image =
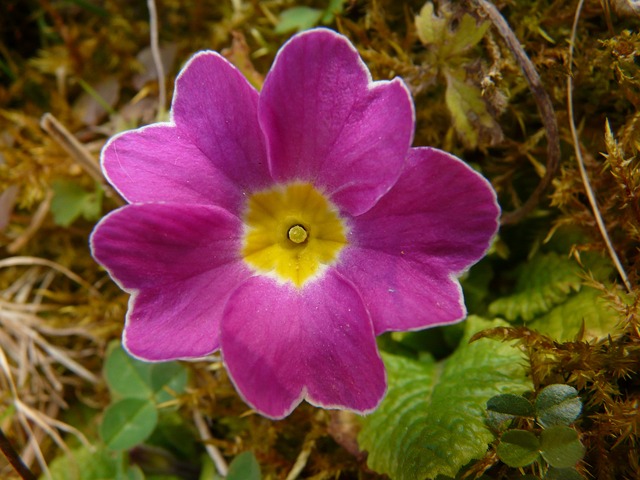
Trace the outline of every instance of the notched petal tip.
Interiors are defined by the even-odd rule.
[[[287,415],[304,399],[315,405],[327,408],[339,408],[366,413],[378,405],[386,389],[386,377],[383,363],[377,349],[372,324],[359,294],[351,284],[335,272],[328,272],[324,277],[300,290],[262,277],[253,277],[236,290],[227,303],[224,320],[222,324],[221,350],[231,378],[244,400],[259,412],[271,418],[281,418]]]
[[[350,249],[345,251],[338,269],[358,287],[371,314],[377,332],[414,330],[461,321],[466,312],[458,276],[482,258],[488,250],[497,231],[500,211],[495,192],[488,181],[457,157],[437,149],[421,147],[410,150],[402,175],[390,191],[369,211],[351,220]]]
[[[415,113],[410,93],[401,79],[373,82],[369,71],[355,48],[347,38],[327,29],[315,29],[295,36],[287,42],[278,54],[272,68],[267,77],[260,97],[259,120],[267,141],[271,174],[278,181],[303,180],[313,182],[332,198],[338,207],[352,215],[358,215],[367,210],[392,187],[399,175],[413,138],[415,123]]]

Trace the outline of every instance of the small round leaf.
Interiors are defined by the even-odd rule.
[[[542,431],[540,446],[542,457],[552,466],[560,469],[574,467],[583,457],[585,452],[585,448],[580,441],[577,431],[569,427],[557,425],[549,428]]]
[[[183,365],[177,362],[150,363],[139,360],[129,355],[119,344],[110,348],[105,362],[104,373],[107,383],[111,392],[118,397],[152,399],[157,403],[161,403],[174,399],[174,394],[180,394],[184,392],[188,379],[188,371]]]
[[[533,405],[527,399],[520,395],[510,394],[502,394],[490,398],[487,403],[487,409],[496,412],[516,416],[534,417],[535,413]]]
[[[538,458],[540,443],[537,437],[531,432],[524,430],[515,430],[507,430],[502,436],[500,443],[497,448],[497,454],[501,461],[511,467],[523,467],[532,463]]]
[[[154,404],[151,400],[135,398],[126,398],[109,405],[105,411],[100,428],[100,435],[107,446],[113,450],[125,450],[141,443],[149,437],[155,428],[158,420],[158,413]]]
[[[539,394],[536,400],[536,411],[538,420],[543,427],[550,427],[556,425],[568,425],[577,419],[581,412],[582,408],[582,403],[579,397],[576,389],[568,385],[558,384],[553,384],[543,389]]]
[[[487,426],[494,432],[501,432],[507,430],[511,425],[515,417],[511,415],[499,413],[491,410],[487,410],[487,416],[485,421]]]
[[[184,393],[188,380],[188,371],[183,365],[177,362],[167,362],[163,363],[157,363],[151,364],[152,368],[151,377],[151,387],[155,395],[155,399],[157,403],[161,403],[174,399],[174,394],[179,394]]]
[[[104,374],[106,381],[111,393],[121,397],[150,398],[153,394],[150,384],[151,382],[151,365],[140,361],[128,355],[122,347],[118,344],[110,348],[107,355],[104,366]]]

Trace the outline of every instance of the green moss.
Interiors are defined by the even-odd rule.
[[[68,153],[39,127],[41,114],[51,111],[96,158],[103,143],[115,132],[156,121],[158,81],[137,82],[146,64],[138,56],[149,44],[149,21],[145,2],[109,0],[99,3],[8,0],[0,8],[0,15],[21,3],[0,41],[0,192],[18,187],[15,199],[0,214],[9,220],[0,234],[3,256],[17,263],[0,269],[0,288],[3,302],[0,329],[16,348],[5,350],[20,400],[56,418],[65,403],[71,410],[85,404],[102,411],[110,401],[100,377],[106,342],[120,337],[128,298],[92,260],[87,244],[97,207],[102,216],[119,204],[107,196],[70,224],[50,214],[51,191],[61,185],[74,185],[77,192],[95,192],[95,182]],[[640,269],[640,181],[637,162],[640,142],[640,38],[633,18],[602,8],[611,2],[587,2],[578,25],[572,69],[575,113],[587,169],[614,246],[630,278],[633,291],[624,294],[612,267],[589,272],[577,262],[560,285],[548,284],[550,298],[568,295],[566,284],[581,292],[562,305],[575,313],[596,303],[608,316],[584,337],[560,344],[515,323],[512,329],[494,331],[491,335],[517,341],[528,355],[529,371],[537,391],[552,383],[566,383],[578,389],[586,410],[578,426],[587,450],[583,469],[600,478],[638,477],[632,455],[638,443],[636,418],[640,345],[638,334],[638,273]],[[417,127],[414,144],[444,148],[465,158],[492,180],[505,212],[521,206],[538,184],[546,165],[546,135],[534,97],[511,51],[474,2],[434,1],[359,0],[342,2],[342,11],[319,20],[351,37],[377,80],[402,76],[415,97]],[[513,280],[542,256],[583,258],[586,251],[606,255],[605,246],[593,219],[576,166],[567,120],[566,89],[568,49],[576,2],[511,0],[496,2],[531,59],[552,102],[561,133],[562,167],[534,210],[526,219],[501,231],[500,255],[492,254],[482,262],[487,274],[477,281],[473,272],[465,287],[473,294],[470,313],[484,312],[521,294]],[[201,362],[188,365],[193,375],[186,393],[180,397],[175,420],[190,426],[195,409],[208,417],[218,448],[230,459],[246,449],[255,452],[265,478],[285,478],[303,449],[312,452],[300,478],[376,478],[364,465],[355,445],[357,422],[305,405],[284,421],[272,422],[249,414],[223,370]],[[169,92],[181,64],[198,49],[222,50],[259,88],[277,50],[290,34],[276,33],[280,15],[297,7],[326,13],[327,0],[279,0],[234,2],[164,0],[158,3],[161,44],[176,53],[165,78]],[[501,479],[516,473],[498,462],[493,452],[465,469]],[[109,105],[89,122],[81,106],[89,86]],[[20,448],[29,440],[13,409],[3,425]],[[555,332],[564,312],[556,309],[540,320],[548,332]],[[0,405],[13,406],[13,393],[0,372]],[[41,445],[48,461],[65,454],[46,436]],[[109,97],[99,84],[108,77],[116,85],[117,95]],[[39,360],[25,364],[18,353],[35,351]],[[189,461],[199,466],[201,447]],[[571,336],[581,322],[573,314]],[[45,342],[35,346],[28,332]],[[64,357],[52,357],[49,348]]]

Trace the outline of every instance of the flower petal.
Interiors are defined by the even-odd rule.
[[[267,77],[260,97],[259,120],[268,142],[270,169],[277,181],[306,180],[325,190],[337,206],[352,214],[359,214],[369,209],[397,180],[412,139],[414,127],[413,105],[409,91],[401,80],[372,82],[369,72],[355,49],[346,38],[328,29],[316,29],[294,36],[280,51]]]
[[[350,245],[343,252],[337,269],[355,284],[371,314],[376,334],[391,330],[411,330],[448,323],[462,319],[466,315],[461,289],[456,277],[480,259],[486,253],[497,230],[500,211],[493,189],[485,179],[456,157],[439,150],[428,148],[413,148],[409,154],[406,167],[396,185],[368,212],[352,219]]]
[[[287,415],[305,398],[313,404],[327,408],[345,408],[360,412],[368,412],[376,407],[384,394],[386,383],[384,367],[378,353],[371,323],[360,297],[351,284],[332,271],[327,271],[322,279],[298,289],[290,284],[280,284],[270,278],[257,276],[250,279],[237,289],[228,301],[222,326],[222,354],[232,379],[244,399],[258,411],[271,418],[281,418]]]
[[[102,152],[102,167],[111,184],[131,203],[156,202],[160,201],[209,205],[216,204],[236,212],[241,198],[241,192],[238,186],[230,181],[199,148],[177,130],[173,124],[161,123],[122,133],[114,137],[107,143]]]
[[[272,183],[268,168],[265,143],[257,118],[258,93],[249,83],[237,68],[216,52],[206,51],[193,55],[176,80],[176,90],[172,105],[172,116],[181,137],[190,140],[215,166],[225,176],[242,191],[257,191]]]
[[[219,347],[219,328],[223,307],[232,290],[251,274],[239,257],[241,225],[239,220],[222,209],[208,206],[173,204],[139,204],[126,206],[106,216],[96,227],[91,237],[92,253],[124,290],[131,294],[124,335],[124,345],[134,356],[153,361],[204,356]]]

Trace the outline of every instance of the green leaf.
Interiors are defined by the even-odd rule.
[[[121,454],[109,451],[99,444],[90,448],[83,446],[71,450],[70,454],[62,453],[51,462],[49,466],[52,480],[102,480],[116,478],[118,467],[122,462],[121,458]],[[42,479],[48,478],[43,475]]]
[[[475,18],[470,15],[465,13],[459,23],[459,26],[451,36],[451,40],[447,43],[448,51],[448,55],[453,56],[461,55],[478,44],[482,39],[490,26],[490,22],[483,22],[478,24]]]
[[[183,416],[177,410],[163,408],[159,413],[159,418],[158,423],[153,433],[145,443],[155,447],[173,452],[183,458],[195,458],[199,449],[199,443],[197,433],[190,422],[185,422]]]
[[[577,472],[574,468],[555,468],[551,467],[547,472],[544,478],[546,480],[584,480],[584,477]]]
[[[487,410],[487,414],[486,423],[491,430],[496,435],[508,429],[511,425],[515,417],[512,415],[499,413],[491,410]]]
[[[427,2],[415,18],[415,23],[418,36],[421,42],[425,45],[432,46],[440,63],[450,63],[453,57],[459,57],[478,44],[484,36],[490,26],[490,22],[482,22],[478,24],[475,18],[465,13],[460,20],[451,10],[446,3],[440,3],[438,13],[436,15],[433,2]],[[452,28],[454,20],[458,24],[456,29]]]
[[[151,375],[150,364],[139,361],[128,355],[120,345],[113,345],[107,353],[107,357],[104,366],[104,374],[106,382],[112,394],[123,397],[148,398],[152,395],[151,386]]]
[[[558,468],[567,468],[575,466],[583,457],[585,452],[585,448],[579,440],[578,432],[569,427],[558,425],[546,429],[542,431],[540,445],[542,456],[551,466]]]
[[[579,266],[572,260],[554,253],[538,254],[520,269],[519,275],[513,294],[494,301],[489,307],[489,312],[494,315],[501,316],[509,320],[515,320],[519,318],[529,321],[542,314],[548,312],[555,306],[567,300],[571,292],[580,289],[581,283]]]
[[[111,348],[108,353],[104,368],[104,375],[110,390],[114,395],[126,398],[147,398],[154,399],[158,404],[173,399],[172,391],[179,394],[184,392],[188,379],[188,373],[185,367],[177,362],[153,363],[144,362],[136,359],[127,354],[120,345]]]
[[[188,371],[183,365],[177,362],[167,362],[165,363],[159,363],[149,364],[151,368],[151,389],[154,393],[156,402],[161,403],[174,399],[176,394],[183,394],[188,381]]]
[[[531,432],[524,430],[515,430],[507,430],[501,437],[500,442],[497,448],[497,454],[501,461],[507,465],[514,468],[527,466],[532,463],[538,458],[540,445],[538,438]]]
[[[437,46],[443,43],[446,34],[447,24],[447,20],[439,16],[434,14],[434,4],[428,1],[422,8],[420,12],[415,18],[415,22],[418,36],[421,42],[426,45],[432,44]]]
[[[327,8],[324,12],[320,22],[324,24],[329,24],[334,21],[335,16],[343,13],[345,0],[330,0]]]
[[[502,394],[490,398],[487,404],[487,409],[496,412],[516,416],[532,417],[536,414],[534,408],[530,401],[520,395],[510,394]]]
[[[578,293],[572,296],[565,302],[555,307],[551,311],[532,322],[529,326],[534,330],[547,335],[560,342],[572,341],[580,331],[584,323],[584,340],[600,338],[612,332],[619,321],[619,317],[603,298],[598,290],[588,287],[583,287]]]
[[[486,310],[487,303],[486,301],[492,289],[491,282],[494,276],[494,272],[490,260],[486,257],[475,265],[459,279],[463,288],[465,303],[469,312],[470,311],[476,312]]]
[[[575,421],[581,413],[582,407],[582,403],[579,397],[576,389],[568,385],[560,384],[554,384],[546,387],[541,391],[536,399],[536,411],[538,420],[543,427],[549,427],[557,425],[568,425]]]
[[[66,228],[82,215],[87,220],[93,221],[99,219],[101,214],[102,206],[103,191],[98,186],[95,192],[91,192],[84,190],[81,186],[71,181],[63,180],[53,181],[52,187],[54,194],[50,208],[56,224]]]
[[[278,23],[275,28],[275,33],[281,34],[290,32],[307,30],[317,25],[320,21],[324,13],[322,10],[304,6],[297,6],[285,10],[280,14]]]
[[[447,82],[445,94],[445,101],[452,118],[453,125],[457,133],[468,148],[475,148],[481,135],[493,143],[499,140],[503,136],[500,126],[488,111],[480,89],[476,86],[466,81],[466,72],[462,69],[452,69],[448,68],[443,71]]]
[[[226,480],[262,480],[260,467],[254,454],[250,451],[246,451],[236,456],[229,466],[229,470],[227,475]]]
[[[125,450],[141,443],[151,435],[158,421],[158,413],[156,407],[150,400],[137,398],[125,398],[110,405],[105,411],[100,430],[101,437],[107,446],[114,450]]]
[[[486,321],[473,316],[467,320],[465,336],[454,354],[440,363],[429,361],[421,362],[393,355],[382,354],[387,368],[389,385],[386,397],[376,411],[363,419],[363,427],[358,439],[361,447],[369,452],[368,463],[371,468],[396,480],[431,478],[441,475],[455,476],[459,469],[473,459],[482,457],[486,452],[487,444],[493,440],[493,435],[485,424],[485,409],[487,400],[500,392],[520,393],[532,387],[525,375],[521,353],[510,345],[485,339],[469,344],[470,336],[482,329],[506,325],[500,321]]]
[[[125,479],[128,480],[145,480],[145,476],[144,473],[141,468],[137,465],[131,465],[133,466],[129,466],[125,474],[126,475]]]

